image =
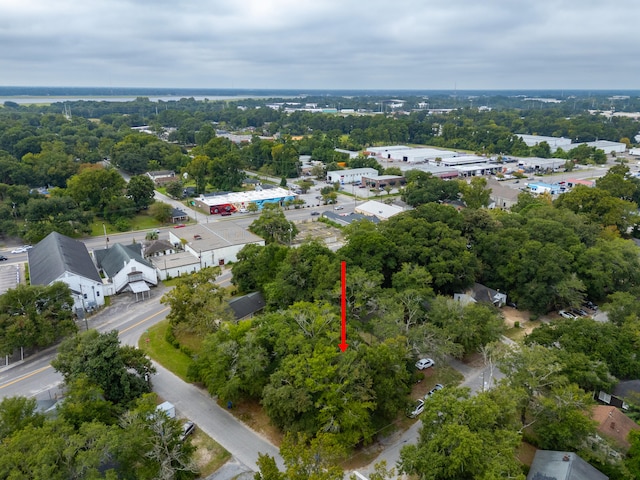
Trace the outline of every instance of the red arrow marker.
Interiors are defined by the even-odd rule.
[[[347,349],[348,345],[346,342],[346,262],[342,260],[341,265],[341,290],[342,288],[341,297],[341,343],[338,345],[343,352]]]

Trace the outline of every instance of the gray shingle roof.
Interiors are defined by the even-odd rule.
[[[228,301],[229,306],[232,310],[236,319],[239,320],[244,318],[261,310],[265,307],[265,300],[260,292],[253,292],[246,295],[232,299]]]
[[[567,452],[539,450],[536,453],[528,475],[526,480],[606,480],[610,478],[588,463],[576,454],[572,452]]]
[[[102,283],[100,276],[88,252],[84,243],[58,233],[54,231],[28,251],[28,259],[31,285],[48,285],[61,276],[65,271]]]
[[[141,253],[141,244],[135,244],[125,245],[119,244],[114,244],[110,249],[95,250],[94,253],[98,266],[111,278],[121,271],[126,263],[132,259],[144,265],[154,268],[151,263],[142,258]]]

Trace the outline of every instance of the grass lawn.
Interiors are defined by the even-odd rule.
[[[198,448],[194,455],[194,459],[198,467],[200,478],[206,478],[218,469],[231,458],[231,454],[225,449],[199,429],[196,429],[191,439],[192,444]]]
[[[169,325],[169,321],[165,320],[152,327],[140,338],[138,347],[150,357],[186,381],[187,370],[192,361],[190,357],[181,351],[175,348],[165,340],[166,331]],[[194,455],[194,459],[199,469],[200,478],[206,478],[218,469],[232,457],[230,453],[201,430],[197,429],[191,438],[192,442],[197,449]],[[192,346],[187,342],[181,339],[185,345]]]
[[[140,214],[129,220],[131,225],[131,229],[127,231],[145,230],[162,227],[166,226],[148,215]],[[124,233],[117,230],[114,226],[100,218],[95,218],[91,226],[91,236],[103,236],[106,228],[107,235],[117,233]]]
[[[150,357],[175,374],[185,381],[187,381],[187,371],[189,366],[193,361],[188,355],[174,347],[165,340],[165,335],[170,322],[167,319],[150,328],[140,338],[138,347],[146,353]]]

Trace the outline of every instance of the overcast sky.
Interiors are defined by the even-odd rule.
[[[640,17],[640,0],[302,0],[0,0],[0,86],[75,86],[305,89],[640,89],[640,55],[637,22]]]

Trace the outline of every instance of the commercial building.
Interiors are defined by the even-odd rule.
[[[369,201],[357,206],[354,210],[355,212],[366,216],[374,216],[381,220],[385,220],[404,211],[403,208],[395,205],[388,205],[384,203],[376,201]]]
[[[331,183],[338,182],[342,184],[347,184],[361,182],[363,177],[374,178],[378,177],[378,172],[375,168],[361,168],[333,171],[327,172],[327,181]]]
[[[458,156],[457,152],[449,150],[443,150],[432,148],[414,148],[407,150],[397,150],[390,152],[389,157],[390,159],[410,163],[433,162],[437,163],[436,159],[443,159],[452,158]]]
[[[403,176],[391,175],[383,175],[375,177],[362,177],[361,183],[367,187],[372,188],[383,188],[386,186],[399,187],[407,182]]]
[[[276,188],[262,188],[252,191],[224,193],[220,194],[203,194],[194,199],[195,204],[212,214],[224,214],[236,212],[242,208],[246,208],[252,203],[257,205],[258,210],[261,210],[266,203],[277,204],[281,206],[287,201],[291,201],[296,198],[296,194],[283,188],[278,187]]]
[[[588,142],[584,143],[589,147],[596,148],[596,149],[603,150],[605,154],[618,153],[624,153],[627,147],[625,143],[615,142],[604,140],[597,140],[599,141]],[[570,148],[575,148],[581,144],[572,144]]]
[[[541,143],[546,142],[550,146],[552,153],[559,148],[561,148],[566,151],[567,151],[572,142],[571,138],[559,137],[541,136],[537,135],[517,134],[524,142],[527,146],[532,147]]]
[[[265,245],[265,240],[232,222],[217,222],[213,223],[192,225],[169,232],[169,241],[173,244],[182,245],[185,251],[199,259],[200,267],[219,266],[237,260],[237,253],[247,244]]]
[[[369,156],[382,158],[387,159],[391,159],[393,155],[400,151],[407,151],[412,150],[412,147],[401,145],[394,145],[392,146],[370,147],[363,153]]]

